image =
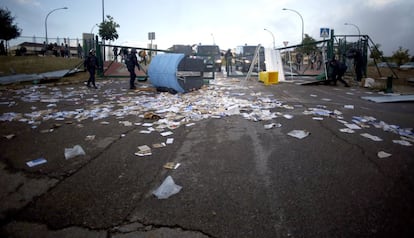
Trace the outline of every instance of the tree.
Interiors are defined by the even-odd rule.
[[[400,46],[398,50],[394,52],[393,53],[392,57],[394,62],[395,62],[399,65],[403,64],[409,61],[409,51],[408,49],[404,49]]]
[[[21,34],[21,30],[17,25],[13,23],[14,19],[15,18],[11,16],[11,12],[7,9],[0,8],[0,39],[8,41],[15,38],[19,37]],[[7,48],[6,51],[7,53]]]
[[[383,51],[382,51],[378,49],[382,46],[379,44],[375,44],[375,46],[373,46],[370,48],[371,52],[369,57],[375,59],[373,60],[378,60],[382,58],[383,56]]]
[[[303,53],[307,54],[311,54],[311,53],[316,51],[317,49],[317,45],[315,44],[316,40],[307,34],[305,34],[305,36],[303,40],[303,48],[302,46],[299,50]]]
[[[120,25],[115,22],[113,18],[109,15],[106,16],[107,19],[102,22],[99,26],[99,36],[104,40],[108,40],[113,41],[117,39],[118,39],[119,36],[116,29],[120,27]]]

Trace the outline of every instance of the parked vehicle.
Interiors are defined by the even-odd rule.
[[[393,62],[381,62],[377,64],[378,67],[383,68],[387,68],[389,67],[394,68],[398,68],[398,64]]]
[[[222,63],[221,55],[219,47],[216,45],[198,45],[197,47],[197,51],[196,56],[203,59],[205,67],[204,72],[220,72]]]
[[[173,45],[170,49],[172,52],[177,53],[181,53],[188,57],[189,56],[193,55],[192,47],[189,45]]]
[[[236,48],[235,57],[235,62],[236,70],[238,70],[244,72],[248,72],[254,58],[254,55],[256,51],[257,46],[250,46],[247,45],[243,46],[239,46]],[[259,54],[260,67],[260,71],[265,70],[265,62],[264,51],[264,47],[260,47]],[[254,66],[253,70],[254,72],[258,72],[259,71],[257,62]]]
[[[401,71],[402,70],[405,70],[414,69],[414,62],[408,62],[400,66]]]

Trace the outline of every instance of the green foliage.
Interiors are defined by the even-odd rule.
[[[393,53],[392,57],[393,61],[397,63],[399,65],[401,65],[409,61],[410,57],[409,56],[409,51],[408,49],[404,49],[400,46],[398,50],[394,52]]]
[[[383,56],[383,51],[382,51],[378,49],[382,46],[379,44],[375,44],[375,46],[370,47],[371,53],[369,57],[374,59],[377,60],[381,59]]]
[[[303,40],[303,47],[300,47],[299,49],[301,53],[307,54],[311,54],[313,52],[317,51],[317,45],[315,44],[316,40],[307,34],[305,34],[305,36]]]
[[[15,38],[19,37],[21,33],[21,29],[15,24],[13,24],[14,19],[15,18],[11,16],[11,12],[7,9],[0,8],[0,39],[2,39],[8,41]]]
[[[108,40],[113,41],[117,39],[118,39],[119,36],[116,29],[120,27],[120,25],[115,22],[113,17],[112,17],[109,15],[106,16],[107,19],[99,25],[99,36],[104,40]]]

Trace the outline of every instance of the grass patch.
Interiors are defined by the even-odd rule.
[[[0,75],[5,76],[5,75],[20,74],[27,74],[42,73],[54,71],[74,68],[84,60],[77,58],[67,58],[51,56],[0,56]]]

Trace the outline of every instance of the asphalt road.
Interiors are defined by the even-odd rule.
[[[414,147],[397,144],[401,137],[396,133],[398,128],[414,128],[414,107],[412,102],[392,103],[377,103],[361,99],[361,96],[376,96],[376,92],[360,87],[304,86],[291,82],[265,86],[260,82],[238,79],[218,78],[207,88],[184,95],[174,95],[155,93],[149,90],[129,91],[127,79],[98,81],[99,90],[87,89],[83,84],[27,86],[18,90],[1,90],[0,125],[2,135],[15,135],[0,139],[1,237],[414,237]],[[157,199],[152,193],[169,174],[182,189],[167,199]],[[340,132],[356,116],[370,119],[352,133]],[[65,160],[63,150],[80,144],[86,154]],[[164,119],[168,118],[169,128],[165,128],[160,121],[143,118],[145,112],[156,111]],[[142,157],[134,155],[140,145],[150,145],[152,154]],[[301,140],[287,134],[293,130],[302,130],[310,133]],[[42,157],[48,162],[34,167],[27,166],[25,162]],[[162,148],[154,148],[152,144],[165,142],[169,138],[174,138],[174,142]],[[171,170],[162,167],[167,162],[181,163],[177,169]],[[270,120],[251,120],[267,114],[273,115]],[[392,154],[386,158],[377,157],[380,150]],[[365,133],[377,137],[378,141],[362,136]],[[281,123],[270,129],[264,128],[271,123]],[[172,131],[173,135],[161,136],[165,131]],[[314,114],[329,111],[328,115]],[[139,83],[142,88],[149,83]]]

